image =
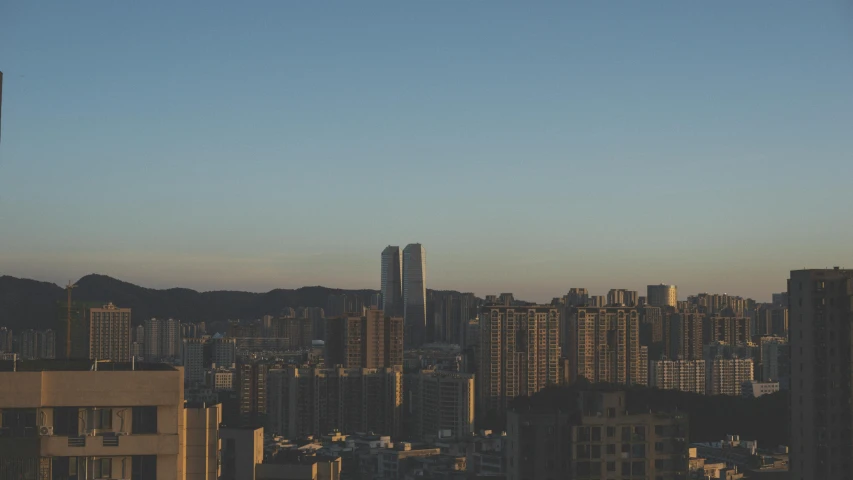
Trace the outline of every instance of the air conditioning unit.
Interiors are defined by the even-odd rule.
[[[54,427],[52,426],[40,426],[39,429],[39,435],[42,436],[53,436],[54,434]]]

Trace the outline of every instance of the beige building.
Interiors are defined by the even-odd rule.
[[[853,348],[853,270],[827,269],[792,271],[788,286],[788,293],[790,309],[789,338],[791,349],[791,420],[790,471],[792,480],[824,479],[829,480],[849,479],[853,470],[853,443],[850,436],[853,431],[853,407],[849,401],[853,396],[853,358],[850,353]]]
[[[414,434],[416,438],[421,439],[428,435],[464,439],[470,437],[474,431],[474,375],[461,373],[429,370],[424,370],[417,374],[417,392],[408,399],[413,405],[412,413],[416,418],[414,422],[415,428]],[[404,392],[407,396],[410,392]]]
[[[89,315],[89,359],[109,360],[120,362],[130,361],[131,355],[130,347],[131,339],[131,308],[120,308],[110,303],[100,308],[91,308]]]
[[[486,411],[504,412],[509,401],[519,395],[532,395],[548,385],[558,384],[560,380],[560,308],[552,306],[507,306],[490,305],[483,307],[480,317],[480,338],[478,370],[480,374],[476,375],[477,391],[477,408]]]
[[[212,480],[217,478],[216,461],[219,407],[184,408],[183,369],[160,364],[101,363],[94,372],[90,361],[46,361],[19,362],[15,368],[10,361],[0,364],[0,470],[3,478],[45,480],[64,478],[166,480]]]
[[[597,308],[577,308],[569,326],[569,352],[575,352],[570,359],[572,371],[570,378],[575,379],[582,377],[593,383],[648,384],[647,368],[642,365],[648,360],[642,357],[639,339],[639,314],[637,308],[613,307]]]
[[[547,408],[539,406],[520,407],[507,413],[507,480],[545,480],[567,478],[633,479],[648,480],[672,480],[685,478],[688,466],[686,441],[688,426],[686,415],[681,413],[631,413],[626,409],[626,392],[579,392],[576,397]]]
[[[661,284],[659,285],[647,285],[647,304],[651,306],[662,307],[677,307],[677,286]]]
[[[726,358],[718,357],[710,360],[706,367],[708,371],[706,374],[707,381],[706,392],[711,395],[734,395],[738,396],[742,394],[742,386],[744,382],[748,382],[754,380],[754,367],[752,358],[738,358],[734,356],[731,358]]]
[[[671,389],[702,394],[706,394],[706,369],[704,360],[661,360],[650,362],[650,386],[662,389]]]
[[[318,436],[336,430],[346,434],[372,431],[378,434],[397,436],[401,434],[402,420],[402,371],[400,367],[383,369],[343,368],[323,368],[306,366],[271,369],[269,377],[268,402],[268,424],[273,432],[289,438],[303,438],[310,435]]]

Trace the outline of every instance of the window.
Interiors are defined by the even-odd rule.
[[[591,435],[592,441],[601,441],[601,427],[592,427],[591,430]]]
[[[94,461],[94,478],[99,479],[107,478],[111,478],[112,470],[112,458],[101,458]]]
[[[645,444],[634,444],[632,447],[632,458],[645,458]]]
[[[607,463],[607,467],[606,467],[608,472],[615,472],[616,470],[616,462],[612,461],[608,461]]]
[[[631,439],[631,427],[622,427],[621,429],[621,433],[622,441],[625,442],[629,442]]]
[[[607,413],[608,418],[615,418],[616,414],[616,409],[614,408],[608,408]]]
[[[107,408],[103,409],[97,408],[87,410],[87,422],[86,429],[87,431],[96,430],[108,430],[112,428],[112,409]]]
[[[587,427],[577,427],[577,441],[580,442],[589,442],[590,440],[590,429]]]
[[[134,434],[157,434],[157,406],[143,406],[141,407],[132,407],[132,418],[130,428]]]
[[[662,436],[664,433],[664,426],[662,425],[655,425],[655,435],[660,436]]]
[[[607,437],[614,437],[615,435],[615,427],[607,427]]]
[[[664,461],[661,459],[656,459],[654,463],[656,471],[657,470],[663,470],[664,468]]]
[[[637,438],[643,442],[646,438],[645,431],[645,427],[643,426],[635,426],[634,429],[634,433]]]
[[[601,457],[601,446],[599,445],[592,445],[591,453],[591,458],[596,459],[600,459]]]
[[[663,442],[655,442],[655,452],[660,453],[664,451],[664,446]]]
[[[616,445],[614,444],[608,444],[606,448],[606,453],[609,455],[615,455],[616,453]]]
[[[632,465],[632,475],[635,476],[644,476],[645,474],[645,462],[643,461],[635,461]]]
[[[622,462],[622,466],[621,471],[623,476],[630,476],[631,474],[631,463],[629,462]]]

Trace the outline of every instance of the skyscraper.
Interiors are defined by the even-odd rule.
[[[431,370],[423,370],[416,374],[416,394],[411,396],[412,412],[406,412],[414,416],[414,438],[420,439],[427,435],[436,435],[441,430],[448,430],[454,438],[461,439],[470,437],[474,430],[474,375],[454,372],[447,372]]]
[[[823,479],[828,480],[848,479],[853,468],[853,408],[849,400],[853,397],[853,309],[853,270],[837,269],[792,271],[788,286],[788,298],[790,306],[789,340],[791,348],[791,364],[790,479],[795,480]]]
[[[425,250],[421,244],[409,244],[404,248],[403,253],[402,279],[404,326],[407,346],[416,346],[424,342],[426,331],[426,289],[425,284],[426,268],[425,263],[426,257]]]
[[[110,303],[100,308],[90,308],[89,359],[109,360],[120,362],[130,361],[130,338],[131,308],[120,308]]]
[[[531,395],[548,385],[560,383],[560,309],[553,306],[513,306],[487,305],[481,310],[478,373],[476,380],[478,409],[502,412],[506,410],[508,402],[519,395]]]
[[[662,307],[666,306],[675,307],[677,306],[677,287],[674,285],[669,285],[662,284],[658,285],[647,285],[647,304],[653,306]]]
[[[379,308],[391,316],[403,316],[402,281],[402,260],[400,247],[388,245],[382,252],[381,257],[381,298],[382,304]]]

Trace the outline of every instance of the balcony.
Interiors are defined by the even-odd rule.
[[[40,456],[120,456],[143,455],[177,455],[179,451],[178,434],[138,434],[134,435],[119,435],[74,437],[60,436],[40,436]]]

